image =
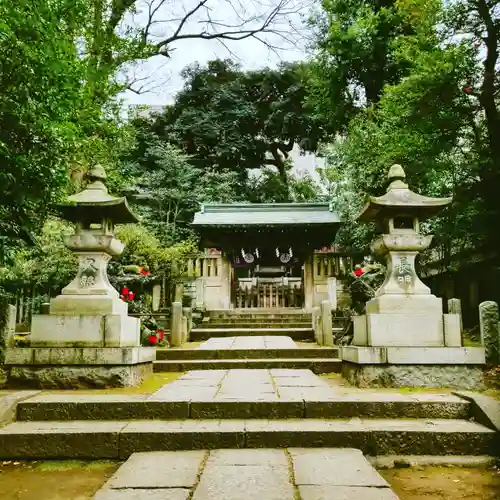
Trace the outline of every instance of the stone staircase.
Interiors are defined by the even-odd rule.
[[[231,311],[214,311],[204,318],[202,323],[191,331],[190,337],[191,341],[200,341],[215,337],[258,336],[287,336],[297,341],[314,341],[314,334],[311,315],[300,309],[242,309]]]
[[[192,371],[150,395],[101,395],[68,393],[37,394],[17,404],[16,421],[0,429],[0,459],[47,459],[51,458],[126,459],[135,452],[235,448],[355,448],[370,456],[391,455],[494,455],[498,450],[498,435],[493,429],[474,420],[474,412],[470,401],[452,394],[387,392],[332,387],[309,370],[274,369],[270,370],[232,370]]]
[[[158,349],[154,368],[154,372],[175,372],[193,370],[233,369],[279,369],[309,369],[316,373],[338,373],[341,369],[341,363],[338,357],[338,349],[333,347],[311,348],[298,347],[289,337],[281,336],[253,336],[251,337],[212,337],[198,348],[194,349],[175,348],[167,349]]]
[[[198,327],[191,330],[190,341],[208,340],[198,349],[188,349],[178,348],[157,350],[157,357],[154,367],[155,372],[175,372],[193,370],[233,369],[309,369],[316,373],[338,373],[341,369],[337,348],[308,348],[298,347],[294,341],[305,341],[310,342],[314,340],[311,315],[300,309],[246,309],[230,311],[211,311]]]

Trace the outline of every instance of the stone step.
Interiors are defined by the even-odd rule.
[[[213,337],[256,336],[271,336],[275,335],[280,336],[287,336],[297,341],[304,340],[311,340],[315,337],[312,328],[251,328],[247,329],[241,328],[225,328],[221,329],[217,328],[193,328],[190,333],[190,341],[197,341],[206,340]]]
[[[312,313],[307,312],[300,308],[237,308],[230,310],[214,310],[207,312],[207,315],[211,317],[220,317],[243,316],[260,316],[279,317],[302,316],[306,316],[310,317]]]
[[[153,365],[154,372],[182,372],[192,370],[219,370],[242,369],[308,369],[317,374],[326,373],[341,373],[342,363],[340,359],[324,358],[294,358],[290,359],[284,358],[270,358],[268,359],[213,359],[167,360],[155,361]]]
[[[301,322],[282,322],[252,321],[244,322],[236,321],[232,322],[211,321],[197,324],[197,328],[202,328],[225,329],[229,328],[248,329],[263,329],[271,327],[272,328],[311,328],[311,321]]]
[[[169,500],[250,500],[254,498],[261,500],[293,500],[299,498],[304,500],[337,499],[394,500],[398,499],[385,480],[373,467],[358,449],[320,449],[291,448],[287,449],[269,449],[209,450],[133,453],[95,496],[93,500],[127,500],[143,498]],[[169,471],[163,474],[147,473],[154,470]]]
[[[305,447],[356,448],[369,455],[495,455],[497,445],[495,432],[475,422],[451,419],[412,420],[366,419],[357,418],[348,420],[304,419],[272,420],[223,420],[217,419],[199,420],[83,421],[15,422],[0,429],[0,459],[126,459],[134,452],[231,448],[272,448]]]
[[[220,316],[213,316],[205,317],[204,321],[229,323],[234,321],[259,322],[269,321],[272,322],[282,322],[286,323],[291,322],[312,322],[312,315],[277,316],[273,316],[259,315],[251,314],[253,315],[235,315],[226,317]]]
[[[277,323],[304,322],[308,322],[312,321],[312,316],[303,316],[277,317],[268,317],[263,315],[255,316],[256,315],[249,316],[245,316],[237,315],[239,316],[221,317],[206,317],[202,320],[208,322],[212,322],[229,323],[241,321],[262,322]]]
[[[315,390],[296,397],[277,398],[270,394],[252,396],[243,394],[237,399],[231,399],[227,396],[201,397],[195,395],[187,388],[176,397],[159,392],[156,396],[142,395],[113,395],[43,394],[19,403],[17,407],[17,421],[145,420],[154,419],[257,419],[319,418],[338,419],[365,418],[392,419],[404,418],[423,419],[469,419],[470,404],[466,401],[453,395],[425,394],[418,397],[396,393],[380,396],[373,391],[363,393],[340,394],[330,397]]]
[[[323,347],[321,348],[257,349],[184,349],[180,348],[160,349],[156,349],[156,360],[175,360],[179,361],[186,360],[213,360],[218,359],[222,360],[245,359],[258,359],[281,358],[295,359],[298,358],[338,358],[338,348],[334,347],[331,348]]]

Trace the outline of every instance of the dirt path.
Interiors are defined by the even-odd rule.
[[[494,469],[430,466],[415,468],[379,470],[380,474],[388,481],[401,500],[500,500],[500,470]]]
[[[0,499],[5,500],[91,500],[96,491],[105,483],[118,468],[121,463],[104,461],[90,462],[70,461],[62,462],[9,462],[0,463]]]

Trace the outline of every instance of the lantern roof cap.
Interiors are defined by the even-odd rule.
[[[138,220],[129,207],[126,197],[116,197],[109,194],[105,182],[107,176],[104,168],[100,165],[96,165],[88,172],[86,176],[89,182],[85,189],[78,193],[68,197],[68,202],[57,206],[56,208],[61,217],[72,222],[87,221],[93,221],[97,222],[104,218],[110,220],[115,223],[129,223],[138,222]]]
[[[405,171],[401,165],[396,164],[391,166],[388,173],[389,185],[385,194],[378,197],[369,197],[369,198],[357,220],[364,221],[381,220],[393,217],[402,216],[407,216],[418,217],[421,221],[436,214],[452,202],[452,197],[440,198],[429,197],[421,195],[410,190],[408,185],[405,181],[406,177]]]

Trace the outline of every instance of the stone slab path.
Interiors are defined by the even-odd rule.
[[[269,370],[249,369],[233,369],[229,370],[199,370],[189,371],[179,379],[165,386],[151,395],[152,399],[170,400],[189,399],[220,401],[231,400],[238,401],[277,401],[281,399],[292,400],[301,400],[305,398],[323,398],[335,395],[335,390],[327,383],[309,370],[303,369],[273,369]]]
[[[227,450],[134,453],[128,460],[95,496],[94,500],[136,500],[140,499],[157,500],[251,500],[255,498],[262,500],[392,500],[398,499],[387,483],[368,462],[359,449],[314,449],[290,448],[284,449]]]

